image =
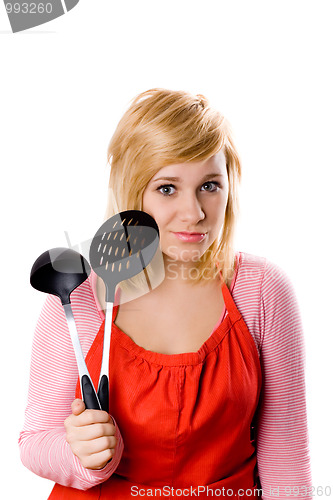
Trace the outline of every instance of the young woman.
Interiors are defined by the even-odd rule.
[[[136,97],[121,120],[111,140],[108,153],[111,166],[108,217],[122,210],[137,209],[149,213],[159,225],[162,267],[154,262],[146,268],[154,287],[148,288],[144,273],[118,286],[113,316],[112,339],[110,349],[110,413],[86,409],[76,389],[78,374],[62,307],[58,298],[48,296],[37,325],[33,348],[29,398],[24,426],[19,441],[23,463],[34,472],[56,482],[50,499],[71,498],[120,499],[157,496],[261,496],[265,499],[280,497],[304,498],[310,491],[311,484],[307,433],[302,326],[293,288],[283,271],[265,258],[233,251],[233,239],[238,207],[238,186],[241,174],[241,164],[227,123],[222,115],[210,107],[204,96],[154,88]],[[104,285],[93,272],[89,279],[72,293],[72,305],[89,371],[96,382],[101,362],[104,313]]]

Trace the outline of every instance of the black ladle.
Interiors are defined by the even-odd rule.
[[[70,302],[70,296],[73,291],[88,278],[91,270],[88,262],[80,253],[68,248],[54,248],[45,252],[38,257],[31,269],[30,280],[31,285],[36,289],[43,292],[58,296],[60,299],[64,309],[74,350],[79,373],[81,390],[82,395],[86,408],[93,409],[102,409],[85,362],[80,343]]]

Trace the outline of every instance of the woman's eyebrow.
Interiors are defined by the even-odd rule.
[[[177,177],[161,177],[152,181],[152,183],[154,183],[158,181],[164,180],[178,182],[182,182],[182,179],[181,179]],[[204,180],[215,177],[222,176],[222,174],[218,173],[210,173],[212,174],[208,174],[201,180]]]

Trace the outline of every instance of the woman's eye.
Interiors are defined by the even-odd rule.
[[[170,189],[171,188],[176,188],[172,185],[164,185],[159,187],[158,186],[157,191],[160,191],[163,195],[167,196],[171,195],[169,194],[171,193],[166,191]]]
[[[210,182],[206,182],[206,183],[202,185],[205,186],[210,185],[214,187],[215,185],[215,188],[214,190],[211,189],[207,191],[211,191],[214,192],[218,189],[215,189],[218,187],[220,187],[219,183],[215,181],[214,182],[212,181],[208,181]]]
[[[161,192],[161,194],[165,196],[169,196],[173,194],[173,192],[170,192],[170,189],[175,189],[175,186],[170,184],[171,185],[164,185],[157,187],[157,191]],[[206,189],[205,187],[204,191],[211,192],[216,192],[220,185],[218,182],[214,181],[208,181],[210,182],[206,182],[201,186],[206,187],[204,186],[209,186],[211,189]],[[215,185],[215,189],[212,189],[214,187]]]

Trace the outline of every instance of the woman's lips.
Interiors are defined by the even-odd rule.
[[[179,239],[182,241],[191,242],[199,242],[203,241],[206,237],[206,233],[190,233],[174,232],[173,234]]]

